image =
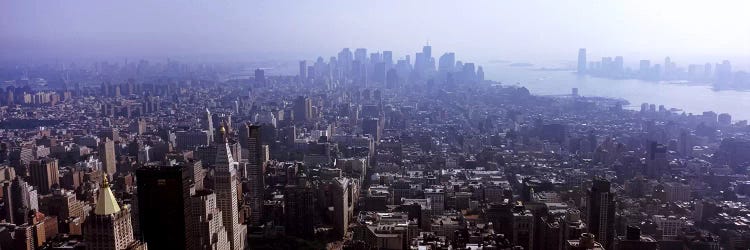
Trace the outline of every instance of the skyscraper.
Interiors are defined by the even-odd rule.
[[[597,241],[604,245],[606,249],[613,249],[612,247],[615,237],[615,196],[610,189],[610,183],[608,180],[596,177],[593,181],[593,185],[588,191],[588,201],[587,205],[588,213],[587,220],[589,227],[589,232],[595,235]]]
[[[41,194],[48,194],[52,192],[53,186],[59,185],[59,174],[58,163],[57,159],[49,158],[45,159],[30,161],[30,181],[32,185],[38,188]]]
[[[578,52],[578,56],[577,71],[578,74],[582,74],[586,72],[587,59],[586,50],[585,48],[580,48]]]
[[[266,83],[265,73],[263,69],[256,69],[254,72],[254,79],[256,83],[262,85]]]
[[[299,96],[295,99],[294,104],[293,117],[295,121],[302,122],[308,121],[311,119],[312,107],[312,103],[309,97]]]
[[[658,178],[667,172],[668,168],[667,151],[667,147],[654,141],[648,143],[646,163],[646,176],[653,178]]]
[[[386,65],[387,69],[390,69],[393,65],[394,64],[393,61],[392,51],[383,51],[382,53],[382,57],[383,61]]]
[[[98,152],[100,161],[102,161],[103,169],[104,172],[111,177],[116,173],[116,158],[115,154],[114,141],[107,137],[99,146]]]
[[[190,249],[201,250],[230,250],[230,244],[228,236],[222,220],[222,212],[217,208],[217,204],[216,194],[209,190],[198,190],[191,198],[190,233],[193,243]]]
[[[213,122],[213,118],[210,111],[206,109],[204,114],[201,117],[201,126],[203,130],[207,130],[208,132],[208,141],[213,141],[214,129]],[[183,147],[182,145],[178,144],[179,147]]]
[[[32,185],[17,177],[9,183],[3,183],[3,197],[5,204],[5,213],[3,216],[8,222],[20,225],[29,222],[27,216],[30,211],[35,210],[39,210],[37,189],[36,191]]]
[[[314,236],[315,194],[313,189],[309,183],[304,178],[300,178],[300,181],[296,185],[290,184],[285,187],[284,194],[284,211],[286,232],[291,235],[304,238],[310,238]]]
[[[217,199],[217,206],[220,210],[222,214],[222,221],[226,229],[230,244],[230,248],[234,250],[240,250],[244,249],[244,245],[246,233],[246,226],[239,223],[237,173],[238,163],[233,159],[228,142],[218,145],[215,163],[214,182],[214,186]],[[224,130],[223,126],[220,130]]]
[[[135,240],[131,220],[130,207],[126,205],[121,208],[110,189],[110,185],[107,177],[105,176],[98,194],[95,208],[88,216],[84,224],[84,240],[86,243],[86,249],[97,250],[105,250],[146,249],[146,245]]]
[[[438,72],[440,72],[442,78],[443,76],[444,78],[443,74],[447,74],[449,72],[453,72],[455,68],[455,53],[451,52],[443,54],[439,59],[438,66]]]
[[[354,59],[355,61],[359,61],[361,63],[366,63],[367,61],[367,49],[363,48],[357,48],[354,53]]]
[[[386,88],[392,89],[398,87],[398,74],[396,70],[394,69],[389,69],[386,74]]]
[[[306,61],[305,60],[301,60],[299,63],[299,79],[302,81],[304,81],[308,76]]]
[[[263,167],[261,137],[261,127],[256,125],[246,124],[248,132],[248,139],[247,144],[249,156],[248,155],[247,176],[250,187],[250,205],[251,211],[250,220],[250,224],[255,225],[259,224],[262,217],[263,197],[264,188],[265,188],[263,176]]]
[[[187,221],[190,207],[188,202],[190,194],[190,174],[183,173],[184,169],[180,166],[158,166],[156,167],[143,167],[136,170],[138,197],[139,226],[144,240],[153,249],[184,249],[188,246],[193,245],[188,234]]]

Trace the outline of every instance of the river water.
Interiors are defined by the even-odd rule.
[[[580,76],[571,71],[544,71],[536,70],[532,67],[511,67],[504,64],[484,64],[485,79],[499,81],[506,85],[518,85],[526,87],[532,94],[541,95],[565,95],[571,93],[572,88],[579,88],[579,95],[619,98],[629,101],[632,109],[639,109],[642,102],[664,106],[668,109],[673,108],[681,109],[688,113],[699,114],[705,111],[713,111],[719,113],[729,113],[734,120],[750,120],[750,92],[731,90],[716,91],[710,86],[706,86],[644,81],[631,79],[623,80],[599,78],[588,76]]]

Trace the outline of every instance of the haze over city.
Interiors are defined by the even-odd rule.
[[[581,46],[605,54],[654,59],[666,56],[718,60],[727,58],[739,62],[750,56],[750,21],[746,14],[750,4],[746,1],[619,1],[474,1],[466,2],[444,1],[240,1],[129,1],[107,2],[74,0],[70,1],[2,1],[0,58],[28,60],[36,58],[144,58],[185,57],[193,59],[243,59],[250,56],[279,59],[313,58],[323,53],[333,53],[341,47],[362,47],[393,50],[396,55],[406,54],[413,47],[429,41],[437,48],[445,48],[474,60],[563,60],[571,57],[571,51]]]
[[[410,1],[269,1],[151,1],[0,1],[0,250],[244,250],[249,249],[406,250],[750,250],[750,28],[749,1],[538,1]]]

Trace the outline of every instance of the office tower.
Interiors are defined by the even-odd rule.
[[[440,75],[440,77],[446,77],[448,73],[453,72],[455,69],[455,53],[449,52],[451,53],[446,53],[441,56],[440,57],[438,63],[438,71]]]
[[[367,118],[369,119],[364,119],[362,122],[362,128],[363,134],[370,135],[375,141],[379,141],[381,134],[382,129],[381,124],[379,118]]]
[[[646,176],[653,178],[659,178],[668,171],[667,148],[665,145],[652,141],[647,144],[646,170]]]
[[[389,69],[394,65],[392,51],[383,51],[382,53],[382,57],[383,61],[386,65],[387,69]]]
[[[614,62],[613,69],[614,67],[614,77],[621,77],[621,76],[624,72],[624,60],[622,56],[616,56]]]
[[[215,163],[214,178],[214,188],[217,199],[217,206],[222,213],[222,221],[226,230],[230,243],[230,248],[234,250],[239,250],[244,249],[244,245],[246,233],[246,226],[239,222],[237,173],[238,163],[233,158],[228,143],[218,144]]]
[[[635,226],[627,226],[625,236],[618,236],[616,247],[617,250],[635,249],[640,250],[654,250],[659,249],[659,243],[654,238],[645,235],[641,235],[641,231],[639,227]]]
[[[250,194],[249,194],[251,213],[250,218],[250,222],[253,226],[259,224],[262,217],[263,195],[265,186],[263,176],[264,176],[263,169],[264,164],[262,155],[261,134],[261,126],[246,124],[248,132],[247,145],[248,153],[247,176],[250,187]]]
[[[72,191],[61,189],[54,190],[52,195],[49,195],[40,197],[39,206],[39,210],[47,216],[54,216],[58,218],[59,224],[59,231],[66,233],[71,232],[68,224],[63,221],[70,221],[77,218],[83,220],[86,216],[84,208],[86,204],[85,202],[77,199],[76,194]]]
[[[587,221],[590,233],[595,235],[597,241],[601,243],[606,249],[613,249],[612,246],[614,244],[615,232],[615,196],[610,189],[610,181],[598,177],[593,180],[593,184],[587,193],[587,208],[588,212]]]
[[[582,74],[586,72],[587,59],[586,50],[585,48],[580,48],[578,52],[578,57],[577,70],[578,74]]]
[[[99,146],[98,151],[100,160],[103,164],[103,172],[112,177],[116,172],[116,165],[117,161],[116,161],[114,141],[106,137],[103,142]]]
[[[363,64],[367,62],[367,49],[363,48],[357,48],[354,53],[354,60],[357,61],[358,61]]]
[[[138,197],[138,204],[139,226],[143,239],[151,249],[185,249],[192,244],[187,223],[190,209],[189,203],[190,191],[190,177],[181,166],[146,166],[136,170]]]
[[[398,82],[399,82],[398,78],[398,74],[396,69],[389,69],[386,74],[386,88],[391,89],[397,88],[399,86]]]
[[[444,190],[439,188],[424,189],[424,197],[430,200],[431,209],[435,215],[443,215],[445,208],[445,201],[446,195]]]
[[[308,66],[307,69],[307,79],[311,79],[315,78],[316,74],[316,71],[314,66]]]
[[[312,100],[308,97],[298,96],[294,102],[294,111],[293,116],[295,121],[299,122],[303,122],[311,120],[312,110]]]
[[[208,137],[208,141],[213,141],[214,130],[213,117],[211,113],[207,108],[204,113],[201,117],[201,127],[203,130],[207,130]],[[177,147],[182,147],[179,143]]]
[[[525,249],[534,249],[534,228],[535,222],[534,217],[530,210],[526,210],[521,204],[517,204],[514,208],[512,220],[512,238],[514,243],[521,246]]]
[[[58,163],[57,159],[47,158],[46,159],[34,160],[30,162],[30,182],[33,186],[37,187],[41,194],[48,194],[52,192],[53,186],[59,186],[59,174]]]
[[[190,226],[192,230],[190,231],[193,244],[189,249],[202,250],[230,250],[230,243],[227,236],[227,232],[222,221],[222,213],[217,207],[217,201],[216,194],[210,190],[198,190],[191,198],[191,205]]]
[[[348,75],[351,69],[351,64],[353,60],[352,52],[351,52],[349,48],[343,48],[342,51],[338,53],[338,60],[337,60],[339,68],[339,71],[344,73]]]
[[[349,218],[352,216],[353,200],[350,196],[354,192],[358,192],[355,190],[351,190],[351,179],[343,177],[336,177],[331,182],[332,187],[333,213],[334,232],[336,236],[340,238],[344,236],[348,229],[349,223]]]
[[[372,64],[376,64],[382,62],[382,57],[380,53],[378,52],[374,52],[376,53],[370,53],[369,63],[372,65]]]
[[[266,83],[265,73],[263,69],[256,69],[254,72],[254,79],[256,83],[262,85]]]
[[[174,142],[176,150],[194,150],[198,147],[203,146],[207,146],[213,136],[212,134],[209,134],[208,130],[202,130],[200,131],[178,131],[174,133]]]
[[[638,73],[640,78],[643,79],[647,79],[649,76],[651,68],[650,67],[650,61],[648,60],[640,60],[639,67],[639,71]]]
[[[13,181],[9,182],[3,183],[3,199],[5,203],[5,210],[4,219],[9,222],[19,225],[29,222],[27,216],[30,211],[39,210],[37,190],[31,185],[17,176]]]
[[[313,188],[303,177],[299,182],[287,185],[284,190],[284,219],[286,232],[291,235],[304,238],[311,238],[314,236],[315,216],[315,194]]]
[[[374,68],[372,78],[375,82],[381,83],[385,83],[386,77],[386,71],[387,65],[383,62],[379,62],[374,65]]]
[[[307,70],[308,70],[305,59],[299,62],[299,77],[300,81],[303,81],[308,78],[308,74]]]
[[[86,249],[95,250],[124,250],[147,249],[145,244],[135,240],[131,220],[130,207],[126,205],[121,208],[110,188],[108,179],[105,175],[98,194],[94,210],[88,216],[84,224],[84,241],[86,244]]]
[[[724,60],[721,64],[717,64],[715,68],[716,79],[716,83],[719,84],[726,84],[730,83],[731,79],[732,69],[731,64],[728,60]]]
[[[479,66],[477,69],[477,74],[476,72],[477,77],[477,81],[481,82],[485,80],[485,76],[484,71],[482,66]]]
[[[470,83],[474,83],[476,80],[476,72],[474,63],[465,63],[463,67],[463,71],[462,73],[464,82]]]
[[[671,61],[670,57],[666,57],[664,61],[664,69],[663,76],[668,78],[669,77],[671,76],[673,69],[673,65]]]
[[[425,59],[425,60],[429,61],[432,57],[431,50],[432,52],[432,47],[429,45],[425,45],[424,47],[423,45],[422,53]]]

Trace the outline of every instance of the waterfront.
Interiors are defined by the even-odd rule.
[[[549,71],[535,70],[529,67],[511,67],[504,64],[485,64],[486,79],[499,81],[506,85],[520,85],[529,89],[532,94],[541,95],[559,95],[570,94],[572,88],[578,88],[581,96],[595,96],[625,99],[631,103],[630,108],[639,109],[642,102],[659,105],[663,105],[667,108],[683,109],[686,113],[700,114],[705,111],[713,111],[719,113],[730,113],[734,120],[745,120],[750,119],[750,110],[747,104],[750,103],[750,92],[730,90],[716,91],[709,86],[705,86],[651,82],[631,79],[621,80],[599,78],[588,76],[580,76],[571,71]]]

